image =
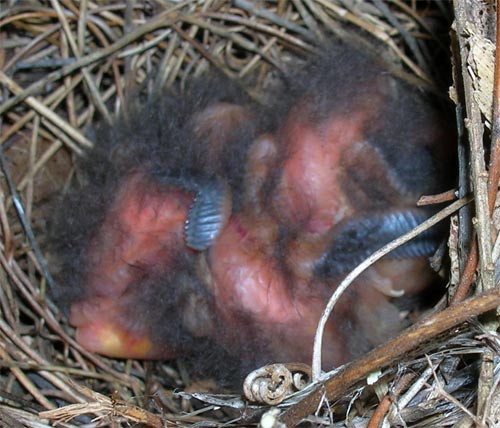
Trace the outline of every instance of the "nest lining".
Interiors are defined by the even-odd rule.
[[[192,381],[183,363],[150,363],[108,359],[87,353],[73,339],[65,318],[45,295],[50,283],[43,261],[44,232],[51,199],[67,187],[74,173],[74,162],[92,143],[86,132],[98,120],[110,121],[121,108],[129,91],[150,94],[201,75],[211,66],[244,83],[250,94],[257,97],[281,69],[312,51],[332,35],[371,52],[385,52],[388,64],[394,66],[409,81],[440,93],[444,79],[437,59],[449,50],[445,37],[453,10],[440,2],[358,2],[310,0],[248,2],[244,1],[113,1],[52,1],[12,2],[0,7],[0,56],[2,92],[0,140],[5,164],[0,205],[0,221],[2,226],[0,299],[3,316],[0,321],[1,387],[0,422],[13,427],[49,426],[57,420],[65,426],[120,426],[135,423],[156,427],[171,423],[182,426],[256,424],[266,407],[243,404],[239,397],[200,396],[199,391],[220,392],[210,381]],[[384,370],[377,385],[367,385],[363,379],[345,391],[342,398],[332,403],[330,410],[309,418],[314,425],[368,426],[388,391],[407,398],[407,405],[386,410],[392,423],[418,427],[479,423],[482,415],[498,422],[495,411],[499,338],[488,325],[469,324],[434,338]],[[491,46],[491,21],[493,13],[486,4],[472,3],[467,10],[457,1],[455,15],[481,46]],[[491,64],[483,56],[472,71],[474,87],[481,93],[479,123],[492,123],[487,97]],[[469,237],[466,225],[456,230],[457,247],[450,250],[457,271],[463,266]],[[479,372],[487,377],[477,386]]]

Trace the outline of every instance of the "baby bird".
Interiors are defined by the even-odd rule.
[[[271,88],[270,105],[254,104],[233,83],[218,79],[195,84],[181,97],[168,94],[128,113],[130,120],[119,119],[114,127],[102,130],[88,161],[83,163],[85,185],[67,197],[55,228],[53,251],[59,258],[60,303],[69,309],[70,321],[76,328],[76,339],[90,350],[113,357],[167,359],[188,355],[232,357],[242,371],[273,362],[310,362],[314,332],[326,302],[344,276],[373,251],[425,220],[432,212],[414,205],[420,195],[446,190],[450,183],[444,155],[451,138],[441,117],[413,89],[384,71],[374,60],[350,48],[338,44],[294,74],[290,74],[278,88]],[[442,231],[433,230],[375,264],[357,279],[339,303],[325,331],[323,365],[329,369],[349,361],[397,333],[405,325],[392,298],[402,292],[414,294],[428,287],[435,279],[426,259],[435,249]]]
[[[60,286],[58,299],[63,307],[69,308],[70,323],[76,327],[76,339],[90,350],[114,357],[169,358],[186,353],[199,336],[208,336],[207,330],[214,324],[211,306],[213,298],[201,284],[197,264],[206,231],[198,223],[194,242],[185,243],[185,223],[196,195],[217,194],[211,200],[215,214],[215,226],[223,224],[233,206],[237,207],[243,181],[243,166],[247,148],[257,136],[257,125],[249,108],[237,103],[248,99],[232,82],[215,78],[203,86],[195,85],[182,97],[171,94],[167,97],[155,99],[145,107],[133,108],[128,112],[130,119],[120,118],[114,127],[99,129],[95,147],[82,164],[83,185],[69,194],[59,210],[61,214],[54,225],[53,252],[58,255],[57,274]]]

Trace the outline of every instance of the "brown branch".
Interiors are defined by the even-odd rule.
[[[304,418],[314,413],[325,395],[329,401],[334,401],[340,398],[348,388],[364,378],[373,371],[386,367],[423,343],[448,330],[474,317],[491,310],[500,305],[500,289],[494,289],[456,305],[424,319],[408,329],[392,340],[385,344],[376,348],[364,356],[345,366],[331,378],[321,382],[303,399],[285,411],[281,417],[281,421],[289,427],[295,426]]]
[[[386,394],[377,407],[371,418],[368,423],[367,428],[379,428],[384,418],[388,412],[395,398],[399,396],[404,389],[412,382],[415,377],[415,373],[408,373],[401,377],[391,391]]]
[[[425,195],[421,196],[417,202],[417,206],[424,206],[438,204],[452,201],[456,199],[456,189],[452,189],[438,194],[430,195]]]
[[[478,251],[476,235],[474,232],[472,240],[472,244],[465,266],[454,294],[451,300],[450,305],[455,305],[463,301],[467,295],[469,291],[471,285],[475,274],[478,262]]]
[[[488,186],[489,206],[490,214],[492,214],[495,206],[496,195],[498,190],[498,185],[500,178],[500,55],[497,54],[495,60],[495,68],[493,86],[492,128],[492,133],[491,156],[489,168]],[[496,38],[496,46],[498,51],[500,44],[500,6],[499,1],[497,1]]]

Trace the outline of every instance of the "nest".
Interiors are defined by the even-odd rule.
[[[295,425],[304,419],[314,426],[378,427],[384,419],[393,426],[500,426],[499,341],[495,316],[483,316],[500,304],[494,267],[498,256],[498,214],[494,209],[499,173],[499,130],[498,87],[494,89],[494,9],[484,1],[457,1],[452,5],[444,2],[313,0],[281,0],[252,2],[244,0],[170,1],[165,0],[123,1],[78,0],[7,1],[0,6],[1,159],[0,238],[0,357],[0,425],[13,427],[76,426],[162,426]],[[151,93],[199,76],[210,66],[243,83],[256,98],[276,72],[286,69],[291,60],[302,58],[333,36],[362,48],[387,52],[387,61],[405,80],[446,97],[446,87],[453,81],[450,95],[457,107],[459,146],[459,201],[443,215],[452,215],[448,253],[451,262],[449,291],[428,321],[417,325],[389,345],[322,379],[319,386],[309,386],[274,406],[252,403],[239,396],[226,396],[211,382],[192,381],[182,361],[161,363],[115,360],[88,353],[73,340],[71,326],[46,294],[51,284],[50,264],[45,257],[45,230],[50,203],[66,187],[74,172],[74,161],[92,144],[84,131],[98,120],[111,121],[129,92]],[[440,66],[451,56],[453,69]],[[474,203],[466,198],[473,189]]]

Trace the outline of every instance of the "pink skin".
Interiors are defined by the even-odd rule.
[[[130,346],[132,356],[144,357],[153,355],[155,351],[153,346],[146,346],[147,337],[138,336],[123,328],[123,318],[127,316],[126,309],[121,307],[120,298],[127,292],[130,285],[137,281],[150,270],[159,265],[166,266],[172,263],[172,250],[183,245],[183,233],[184,223],[193,195],[166,185],[162,186],[148,181],[141,173],[134,173],[125,179],[97,235],[91,243],[89,250],[89,270],[87,274],[86,293],[89,297],[71,306],[70,322],[77,328],[77,340],[88,349],[112,356],[118,356]]]
[[[319,284],[309,284],[304,281],[299,281],[292,287],[273,253],[277,229],[273,221],[245,217],[245,215],[234,216],[210,252],[210,259],[214,293],[219,317],[229,325],[238,326],[226,340],[225,345],[234,350],[251,338],[258,337],[261,343],[267,343],[267,352],[278,361],[295,361],[310,362],[314,332],[325,302],[325,288]],[[347,356],[343,354],[340,341],[327,344],[328,351],[327,360],[345,360]],[[335,327],[330,323],[328,330],[330,336],[335,337]]]
[[[233,217],[210,252],[209,259],[212,277],[211,290],[215,297],[218,317],[233,328],[221,340],[225,347],[236,352],[252,339],[258,338],[258,343],[265,346],[269,361],[289,361],[311,363],[313,341],[318,322],[328,299],[340,280],[324,281],[313,280],[312,265],[301,269],[302,275],[287,276],[273,252],[276,244],[276,227],[272,220],[239,215]],[[404,288],[406,292],[430,283],[432,273],[423,259],[402,261],[382,260],[369,269],[351,286],[351,290],[342,298],[326,328],[323,343],[323,362],[327,370],[351,360],[354,352],[347,345],[356,334],[365,340],[364,346],[369,348],[397,333],[401,324],[398,310],[385,297]],[[343,330],[349,319],[356,321],[353,327]],[[291,263],[288,257],[286,263]]]
[[[197,113],[193,118],[193,128],[199,140],[209,142],[209,149],[206,154],[208,158],[207,163],[211,165],[217,165],[218,161],[223,150],[226,150],[231,142],[237,143],[238,141],[233,134],[237,134],[240,128],[247,126],[251,126],[255,119],[252,113],[245,107],[224,102],[219,102]]]
[[[300,111],[292,114],[279,136],[287,155],[278,186],[273,196],[274,215],[269,215],[267,207],[261,206],[260,186],[276,164],[278,143],[273,137],[265,136],[257,140],[250,150],[247,168],[247,208],[233,216],[209,252],[211,279],[209,286],[215,298],[218,315],[227,325],[238,326],[225,340],[229,349],[238,349],[240,343],[254,337],[267,344],[267,351],[275,361],[293,361],[310,362],[313,341],[317,324],[333,285],[314,280],[313,269],[315,263],[325,250],[330,239],[329,231],[334,224],[354,211],[340,189],[338,161],[342,152],[354,142],[363,141],[363,128],[367,115],[360,111],[347,117],[334,116],[317,125],[306,124],[298,119]],[[326,364],[331,367],[348,361],[351,356],[344,344],[347,339],[340,329],[342,314],[351,309],[352,297],[343,300],[343,304],[327,327],[323,356]],[[280,263],[274,252],[277,248],[278,226],[277,218],[292,229],[301,226],[301,234],[287,243],[285,261]],[[378,298],[373,296],[371,300],[380,300],[382,307],[389,304],[380,293]],[[387,310],[392,321],[395,310],[391,307]]]
[[[335,115],[318,124],[305,123],[300,119],[305,112],[300,109],[292,114],[286,123],[280,136],[288,154],[278,186],[274,202],[278,217],[288,224],[300,226],[306,233],[321,234],[327,231],[335,224],[353,212],[348,200],[341,190],[339,176],[341,169],[338,164],[342,153],[346,148],[364,140],[364,129],[368,116],[365,110],[358,110],[346,116]]]

